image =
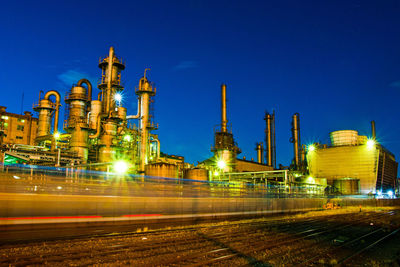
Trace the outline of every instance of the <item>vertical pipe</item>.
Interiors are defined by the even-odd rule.
[[[268,113],[267,112],[264,119],[266,120],[266,128],[265,132],[266,136],[266,148],[267,164],[268,166],[272,166],[273,165],[272,158],[272,116]]]
[[[221,86],[221,123],[221,132],[226,132],[227,130],[227,121],[226,98],[226,86],[227,85],[223,84]]]
[[[272,165],[276,170],[276,142],[275,125],[275,111],[273,111],[272,118],[272,150]]]
[[[108,60],[107,79],[107,85],[105,101],[106,101],[106,113],[108,114],[110,110],[111,103],[111,99],[112,81],[112,70],[114,54],[114,48],[112,47],[110,47]]]
[[[372,135],[373,140],[376,140],[376,132],[375,125],[375,121],[373,121],[375,120],[371,121],[371,125]]]
[[[257,157],[257,162],[261,164],[263,164],[263,144],[261,141],[260,143],[256,143]]]
[[[141,101],[140,99],[141,106],[140,110],[141,114],[140,128],[141,132],[140,153],[140,170],[143,171],[145,170],[145,164],[147,164],[148,160],[147,158],[148,154],[148,133],[149,111],[149,94],[145,92],[141,94]]]
[[[292,139],[294,151],[295,168],[298,169],[300,164],[300,151],[299,146],[300,142],[299,127],[299,114],[297,113],[295,113],[292,118]]]

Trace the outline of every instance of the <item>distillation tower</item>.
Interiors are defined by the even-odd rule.
[[[96,100],[92,100],[92,85],[88,79],[80,79],[65,96],[66,107],[65,112],[65,119],[63,127],[66,133],[60,136],[58,129],[59,108],[61,104],[61,97],[57,91],[51,90],[44,95],[43,100],[39,95],[39,103],[33,107],[39,113],[37,137],[35,141],[36,145],[46,145],[51,141],[51,149],[55,150],[57,142],[68,145],[60,146],[64,154],[68,153],[80,159],[80,165],[87,166],[93,163],[103,169],[118,160],[125,160],[135,172],[143,173],[147,164],[157,161],[160,155],[160,143],[157,135],[150,133],[157,128],[152,119],[150,112],[150,107],[156,92],[154,85],[146,78],[146,69],[143,77],[139,80],[139,85],[135,90],[138,100],[137,115],[127,115],[127,109],[122,106],[122,94],[124,87],[121,81],[121,73],[125,68],[124,62],[114,54],[114,47],[110,47],[108,56],[99,59],[99,67],[103,72],[98,86],[99,92]],[[139,127],[129,125],[128,120],[139,119]],[[53,132],[51,132],[52,118],[54,116]],[[55,101],[50,100],[50,96],[55,96]]]
[[[213,145],[212,151],[214,154],[214,159],[216,160],[218,168],[225,172],[230,172],[235,169],[236,159],[237,154],[241,152],[234,140],[232,132],[228,130],[227,124],[228,122],[227,118],[226,97],[226,85],[222,83],[221,88],[221,126],[220,130],[215,132],[214,147]]]

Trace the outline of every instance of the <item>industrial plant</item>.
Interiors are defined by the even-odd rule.
[[[241,152],[240,145],[235,142],[233,131],[228,125],[226,100],[227,85],[221,84],[221,118],[220,127],[214,132],[213,157],[205,159],[196,166],[185,162],[182,156],[168,155],[161,152],[160,139],[155,132],[159,126],[154,120],[154,110],[153,106],[156,89],[154,83],[148,80],[147,74],[150,69],[146,69],[135,90],[137,98],[137,110],[131,114],[122,105],[122,93],[124,89],[122,79],[125,62],[115,54],[112,46],[107,57],[100,58],[98,66],[101,70],[101,79],[97,86],[99,92],[94,92],[94,88],[88,79],[81,79],[75,83],[63,98],[58,91],[39,92],[39,101],[32,106],[37,115],[36,119],[28,110],[22,115],[7,112],[5,107],[0,107],[0,129],[1,157],[4,165],[17,163],[29,165],[55,166],[61,168],[135,174],[140,175],[236,183],[243,186],[268,187],[268,186],[293,193],[298,191],[322,194],[370,194],[374,195],[389,194],[398,194],[397,163],[393,154],[381,145],[375,135],[375,122],[372,123],[372,139],[361,136],[354,129],[331,132],[331,144],[302,144],[300,137],[300,115],[296,112],[292,118],[292,128],[293,158],[291,165],[286,168],[277,168],[276,159],[275,124],[275,111],[265,114],[265,140],[256,143],[257,159],[253,160],[237,157]],[[65,106],[64,119],[60,124],[61,105]]]

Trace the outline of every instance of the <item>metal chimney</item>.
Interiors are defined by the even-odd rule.
[[[266,163],[267,165],[275,168],[275,117],[275,113],[274,111],[272,115],[267,112],[266,111],[264,119],[266,122],[265,136],[266,148]]]
[[[289,140],[293,143],[294,153],[294,157],[295,169],[299,169],[300,165],[300,124],[299,113],[295,113],[292,117],[292,138]]]
[[[227,132],[227,117],[226,100],[226,86],[227,85],[223,84],[221,86],[221,132]]]
[[[371,122],[371,126],[372,136],[373,140],[376,140],[376,133],[375,122],[373,119]]]

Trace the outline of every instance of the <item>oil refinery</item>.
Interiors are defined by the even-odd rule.
[[[33,105],[33,110],[39,115],[36,119],[29,110],[22,115],[7,112],[5,107],[0,108],[0,129],[1,155],[4,165],[18,163],[29,165],[53,166],[73,170],[88,170],[134,174],[147,176],[235,183],[244,186],[248,185],[265,187],[272,186],[288,192],[311,192],[319,194],[345,194],[349,195],[364,194],[381,195],[390,192],[398,195],[399,187],[397,175],[398,164],[393,154],[379,143],[375,133],[375,122],[372,123],[372,139],[359,135],[354,129],[331,132],[331,144],[302,144],[300,137],[300,114],[295,112],[292,118],[292,129],[293,157],[292,164],[288,168],[276,167],[275,112],[264,114],[265,126],[265,140],[256,143],[257,161],[238,158],[241,150],[235,141],[233,131],[228,125],[226,98],[227,94],[227,85],[221,84],[221,117],[220,128],[214,131],[213,157],[203,160],[196,166],[184,162],[183,156],[167,155],[161,152],[161,138],[155,133],[159,126],[154,120],[154,98],[157,92],[154,83],[147,78],[150,69],[146,69],[135,90],[137,98],[137,110],[130,114],[122,104],[124,61],[115,54],[112,46],[107,56],[99,59],[98,67],[102,70],[97,93],[88,79],[78,80],[64,96],[54,90],[39,93],[39,101]],[[64,121],[60,123],[61,106],[64,106]]]

